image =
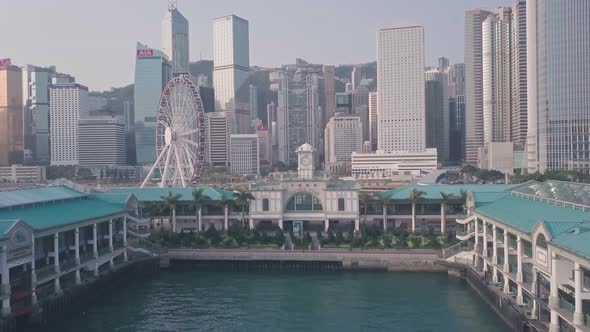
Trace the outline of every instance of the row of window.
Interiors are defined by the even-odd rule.
[[[322,210],[321,204],[318,199],[306,193],[300,193],[291,198],[287,204],[287,210],[298,211],[309,211]],[[269,199],[265,197],[262,201],[262,210],[266,212],[269,211]],[[345,202],[344,198],[338,198],[338,211],[345,211]]]

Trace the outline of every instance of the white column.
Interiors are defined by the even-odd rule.
[[[509,273],[509,237],[508,232],[505,228],[504,230],[504,257],[503,272],[505,273]]]
[[[388,220],[387,211],[387,206],[385,205],[384,204],[382,213],[383,215],[383,228],[384,232],[387,231],[387,218]]]
[[[202,224],[202,208],[200,207],[197,208],[197,214],[198,230],[200,233],[203,229]]]
[[[56,273],[60,273],[59,258],[59,233],[54,233],[54,270]],[[55,292],[58,294],[62,293],[61,292],[60,281],[58,276],[54,280],[55,288]]]
[[[10,282],[9,270],[7,262],[7,245],[2,246],[2,251],[0,257],[0,262],[2,266],[1,283],[2,295],[7,295],[7,299],[2,301],[2,316],[6,317],[11,314],[10,299],[10,295],[11,291]]]
[[[124,253],[123,252],[124,258],[124,262],[126,262],[128,261],[127,242],[127,218],[126,215],[123,219],[123,239]]]
[[[523,289],[520,283],[519,285],[518,283],[517,288],[517,293],[516,300],[518,305],[523,305],[524,303],[523,293]]]
[[[325,219],[324,224],[324,228],[325,232],[328,232],[329,230],[329,219]]]
[[[550,321],[549,332],[560,332],[559,321],[559,317],[557,313],[554,309],[550,309],[551,312],[550,317]]]
[[[227,204],[226,204],[224,208],[224,227],[226,231],[229,229],[229,220],[228,216],[229,212],[229,208]]]
[[[485,220],[483,220],[482,223],[483,232],[482,240],[482,255],[485,257],[489,256],[488,255],[488,250],[487,231],[487,224]],[[485,266],[487,266],[487,262],[485,265],[484,263],[484,269],[485,271]]]
[[[110,267],[113,268],[114,266],[113,254],[114,250],[113,241],[113,219],[110,219],[109,222],[108,227],[109,225],[109,243],[110,257],[111,255],[109,262]]]
[[[93,224],[93,254],[95,259],[98,258],[97,238],[97,224]],[[99,276],[98,264],[96,261],[94,264],[94,276],[97,277]]]
[[[517,271],[516,276],[517,282],[521,283],[523,282],[522,263],[523,254],[522,247],[522,241],[520,236],[517,236]]]
[[[79,238],[79,229],[78,226],[75,230],[75,244],[74,242],[75,248],[75,260],[77,267],[75,273],[75,281],[77,285],[81,285],[80,266],[80,256],[79,245],[80,247]]]
[[[360,229],[360,222],[359,218],[357,218],[354,220],[355,230],[355,231],[359,231]]]
[[[558,260],[557,256],[555,253],[551,253],[551,271],[550,290],[549,305],[555,307],[559,307],[559,303],[558,286],[557,277],[558,263],[557,265]]]
[[[474,267],[477,269],[479,265],[479,257],[478,253],[479,241],[479,232],[478,234],[479,226],[479,222],[477,218],[474,218],[474,228],[475,240],[474,249],[475,253],[474,258]]]
[[[583,277],[582,270],[579,263],[575,262],[574,265],[574,272],[575,294],[575,301],[574,324],[577,325],[584,325],[584,315],[582,309],[582,297],[583,281]]]
[[[492,262],[495,266],[496,265],[498,264],[497,249],[497,230],[496,225],[492,225],[492,237],[493,245]]]
[[[252,231],[254,228],[254,220],[253,218],[249,218],[249,227]]]
[[[278,226],[280,230],[283,230],[283,219],[279,219],[278,222]]]
[[[446,230],[445,231],[446,221],[445,208],[445,204],[441,203],[441,224],[440,222],[441,235],[444,235]]]
[[[31,300],[33,305],[36,305],[37,303],[36,285],[37,285],[36,264],[35,255],[36,251],[35,244],[35,237],[33,233],[32,238],[32,245],[31,266],[31,296],[32,296]]]

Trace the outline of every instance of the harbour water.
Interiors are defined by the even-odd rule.
[[[422,331],[452,332],[471,331],[486,332],[507,331],[507,327],[477,295],[471,291],[464,280],[450,278],[446,274],[410,273],[345,272],[323,273],[274,273],[220,272],[164,272],[154,277],[106,291],[91,305],[80,309],[80,313],[73,313],[66,318],[45,327],[43,331],[69,332],[120,331],[364,331]]]

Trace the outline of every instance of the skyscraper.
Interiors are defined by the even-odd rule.
[[[216,104],[216,110],[221,111],[227,111],[230,132],[236,133],[236,123],[234,111],[238,102],[242,102],[248,103],[248,100],[238,100],[238,91],[247,80],[250,71],[249,56],[249,26],[248,21],[235,15],[229,15],[214,19],[213,30],[213,49],[214,57],[213,80],[215,92]]]
[[[449,160],[451,161],[458,162],[464,160],[465,144],[465,66],[462,62],[451,66],[449,72]]]
[[[288,69],[281,73],[279,81],[278,102],[277,106],[279,145],[279,160],[287,165],[295,165],[297,161],[297,156],[296,149],[300,146],[306,143],[310,144],[315,150],[319,150],[319,143],[317,123],[320,119],[318,117],[318,76],[316,72],[300,68],[292,70]]]
[[[449,95],[448,91],[449,83],[449,75],[450,67],[446,58],[439,58],[439,65],[444,67],[426,69],[425,73],[426,83],[426,135],[427,147],[431,148],[436,147],[438,152],[438,156],[441,161],[445,161],[449,159],[449,106],[448,101]],[[433,81],[438,82],[438,84],[428,83]]]
[[[526,25],[526,0],[520,0],[512,6],[512,59],[512,76],[511,80],[512,84],[511,137],[513,142],[522,146],[526,145],[527,127],[527,72]]]
[[[230,169],[232,174],[243,175],[255,175],[260,173],[260,164],[258,146],[258,138],[257,134],[234,134],[230,136],[231,155],[230,153]]]
[[[378,104],[377,106],[378,98],[378,92],[370,92],[369,97],[369,122],[371,142],[371,151],[377,151],[378,131]]]
[[[378,32],[377,72],[378,108],[378,149],[388,152],[399,151],[422,151],[426,148],[425,131],[425,95],[424,72],[424,34],[422,26],[405,27],[382,29]]]
[[[362,127],[360,118],[358,116],[342,115],[337,114],[329,120],[326,126],[324,135],[325,141],[325,170],[332,174],[350,174],[351,160],[352,152],[361,153],[362,149]]]
[[[88,116],[88,88],[79,84],[66,84],[55,84],[50,87],[50,129],[51,165],[61,166],[66,165],[79,165],[79,119]]]
[[[0,166],[9,166],[15,164],[22,164],[24,157],[23,115],[22,78],[21,68],[12,65],[6,60],[7,65],[0,65]]]
[[[229,137],[229,132],[226,112],[213,112],[205,114],[206,120],[206,163],[210,166],[216,166],[227,167],[229,163],[229,152],[230,146]]]
[[[465,162],[475,165],[478,161],[477,154],[478,148],[483,145],[483,88],[482,65],[482,23],[491,13],[487,11],[479,9],[465,11],[465,26],[464,30],[465,34],[464,48],[465,56],[465,125],[466,129],[465,138]]]
[[[170,2],[168,9],[162,21],[162,52],[167,56],[170,61],[172,73],[189,73],[189,25],[188,21],[180,12],[177,8],[174,2]]]
[[[125,149],[125,123],[121,118],[109,116],[92,116],[79,119],[79,165],[89,167],[121,166],[126,164]]]
[[[170,76],[170,67],[166,55],[159,51],[137,42],[136,57],[134,95],[135,144],[136,142],[136,161],[138,165],[148,165],[154,163],[156,159],[155,133],[156,115],[158,110],[159,100],[162,91]]]
[[[590,49],[587,44],[590,39],[590,2],[586,0],[528,0],[526,14],[527,26],[528,122],[527,152],[529,172],[564,169],[581,171],[585,173],[590,173],[590,88]],[[578,318],[574,316],[575,324],[584,324]]]
[[[336,103],[335,80],[335,66],[323,66],[324,99],[325,103],[325,110],[324,108],[325,119],[323,124],[324,126],[334,114],[336,111]]]

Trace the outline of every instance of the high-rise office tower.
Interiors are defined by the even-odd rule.
[[[465,109],[465,65],[462,63],[451,65],[449,72],[449,160],[451,161],[458,162],[464,160],[465,144],[465,121],[464,117]]]
[[[378,32],[377,72],[378,108],[378,149],[388,152],[399,151],[422,151],[426,148],[425,131],[425,95],[424,72],[424,34],[422,26],[405,27],[382,29]]]
[[[590,81],[590,49],[587,44],[590,39],[590,2],[586,0],[528,0],[526,13],[527,27],[528,109],[527,159],[529,172],[564,169],[581,171],[585,173],[590,172]],[[575,324],[583,324],[582,320]]]
[[[64,165],[79,165],[79,119],[88,116],[88,88],[79,84],[65,84],[55,84],[50,87],[50,136],[51,158],[51,165],[61,166]]]
[[[329,120],[326,126],[324,135],[325,141],[325,170],[332,174],[350,174],[351,155],[353,152],[360,153],[362,150],[362,127],[360,118],[358,116],[342,115],[337,114]]]
[[[335,80],[335,67],[326,65],[323,67],[324,99],[325,103],[325,107],[324,111],[325,115],[325,119],[323,125],[325,128],[325,125],[334,114],[336,111],[336,103]]]
[[[247,80],[250,71],[249,56],[249,26],[248,21],[235,15],[230,15],[214,19],[213,30],[213,49],[214,57],[213,80],[215,92],[216,104],[216,110],[221,111],[227,111],[230,132],[233,133],[237,132],[236,120],[234,113],[238,102],[247,102],[238,99],[238,91]]]
[[[92,116],[79,119],[79,165],[89,167],[121,166],[126,164],[125,147],[125,124],[123,119],[117,117],[107,116]]]
[[[460,95],[463,96],[465,95],[465,63],[457,63],[450,66],[449,75],[449,97],[455,97]]]
[[[511,141],[522,146],[526,145],[527,127],[527,72],[526,25],[526,0],[520,0],[512,6],[512,40],[511,44],[513,45],[511,52],[512,68],[511,86],[512,90],[511,131]]]
[[[136,161],[138,165],[148,165],[154,163],[156,159],[155,133],[156,117],[158,109],[160,96],[163,88],[170,78],[170,67],[167,56],[160,51],[141,44],[137,42],[136,55],[134,97],[135,139],[136,147]]]
[[[466,129],[465,138],[465,162],[476,165],[478,160],[477,153],[479,147],[483,145],[483,88],[482,65],[482,23],[491,13],[487,11],[479,9],[469,10],[465,12],[465,24],[464,28],[465,36],[464,46],[465,72],[465,125]]]
[[[259,125],[257,131],[259,150],[259,157],[260,161],[268,164],[272,164],[272,145],[270,133],[269,129],[263,125]]]
[[[260,173],[260,164],[258,148],[258,138],[257,134],[232,134],[230,137],[230,170],[232,174],[243,175],[256,175]]]
[[[206,120],[206,153],[205,162],[210,166],[218,166],[227,167],[229,163],[229,131],[226,112],[213,112],[205,114]]]
[[[169,4],[168,9],[162,21],[162,51],[168,58],[171,65],[171,69],[173,73],[189,73],[189,24],[187,19],[178,10],[174,1]]]
[[[253,126],[258,118],[258,90],[256,86],[250,84],[249,89],[249,97],[250,119],[250,125]]]
[[[483,145],[495,142],[510,142],[511,128],[511,68],[511,42],[512,38],[511,29],[511,7],[498,7],[492,15],[488,15],[482,23],[482,80],[483,102]]]
[[[316,72],[300,68],[296,70],[286,70],[279,75],[279,84],[277,114],[278,120],[279,160],[287,165],[295,165],[297,162],[297,156],[296,149],[300,146],[306,143],[310,144],[315,150],[319,150],[319,137],[317,128],[318,114],[318,76]]]
[[[15,164],[22,164],[24,157],[23,113],[23,97],[22,72],[20,68],[12,65],[7,61],[7,65],[0,67],[0,166],[9,166]]]
[[[378,92],[370,92],[369,97],[369,125],[371,148],[372,152],[377,150],[378,133],[378,108],[377,104],[378,98]]]
[[[437,148],[439,160],[444,161],[448,160],[449,156],[449,108],[448,99],[449,73],[450,69],[447,58],[442,58],[438,60],[443,67],[427,69],[425,73],[426,83],[426,133],[427,147],[431,148],[435,147]],[[428,83],[433,81],[438,82],[438,84]]]

